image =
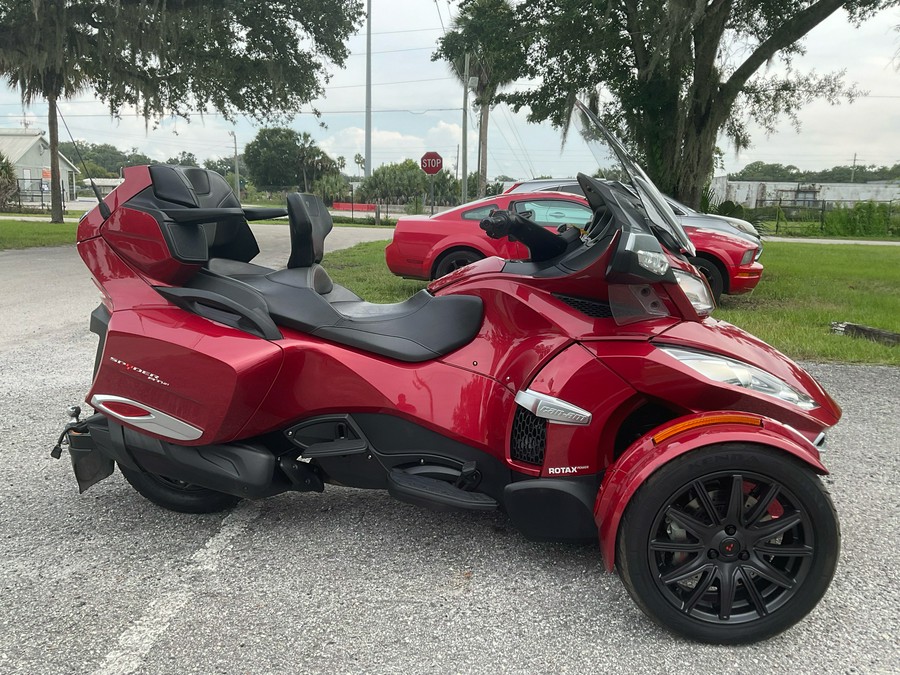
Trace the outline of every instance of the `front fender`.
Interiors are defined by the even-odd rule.
[[[611,571],[614,567],[616,542],[619,524],[627,506],[634,494],[652,473],[671,460],[688,452],[711,445],[736,442],[762,445],[787,452],[802,461],[819,474],[828,474],[827,470],[820,460],[819,452],[812,443],[797,431],[773,419],[754,414],[731,411],[716,411],[689,415],[675,419],[655,429],[631,445],[606,472],[595,502],[594,515],[598,529],[601,551],[606,568]]]

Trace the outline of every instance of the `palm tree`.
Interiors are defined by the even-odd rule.
[[[474,104],[480,110],[479,133],[479,151],[477,197],[485,196],[487,169],[487,142],[490,110],[500,89],[516,79],[522,71],[525,63],[525,50],[523,42],[512,28],[515,24],[515,10],[510,0],[472,0],[463,4],[450,32],[440,39],[438,49],[432,56],[432,60],[442,58],[449,62],[454,73],[466,87],[463,63],[467,53],[470,57],[470,78],[478,78],[474,88]]]

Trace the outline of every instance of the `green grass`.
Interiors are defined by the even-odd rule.
[[[834,228],[823,230],[821,223],[817,220],[813,221],[779,221],[762,221],[760,229],[763,236],[793,237],[802,238],[847,239],[883,241],[890,241],[900,239],[900,228],[889,229],[887,227],[868,233],[861,231],[849,231],[845,234],[835,233]]]
[[[409,297],[426,286],[426,282],[403,279],[392,274],[385,264],[384,250],[389,241],[385,240],[358,244],[350,248],[328,253],[323,261],[323,265],[335,282],[351,289],[367,301],[381,303],[399,302]]]
[[[0,220],[0,250],[11,249],[19,249],[33,247],[48,247],[75,243],[77,223],[67,223],[57,224],[46,222],[7,220]]]
[[[724,297],[714,316],[744,328],[795,359],[900,365],[900,349],[861,339],[830,333],[830,322],[852,322],[900,333],[900,247],[883,246],[823,245],[769,242],[762,260],[766,268],[759,286],[751,295]],[[376,302],[398,302],[424,287],[424,283],[399,279],[389,272],[384,261],[385,242],[373,242],[330,253],[326,257],[324,265],[336,282],[349,287],[365,299]]]
[[[900,349],[865,340],[830,333],[831,322],[851,322],[900,333],[900,246],[822,245],[781,242],[768,242],[761,260],[765,267],[761,282],[752,295],[731,297],[725,296],[715,316],[746,329],[794,358],[814,360],[877,363],[900,365]]]

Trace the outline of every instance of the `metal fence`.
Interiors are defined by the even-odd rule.
[[[873,236],[900,237],[900,200],[881,201],[776,199],[760,202],[756,208],[749,211],[753,219],[762,224],[762,229],[768,234],[794,236]]]
[[[50,183],[39,178],[25,179],[17,178],[18,191],[8,202],[9,204],[16,205],[21,209],[32,209],[49,210],[51,206]],[[64,190],[63,195],[63,208],[65,208],[66,195]]]

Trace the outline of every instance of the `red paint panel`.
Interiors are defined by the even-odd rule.
[[[175,285],[181,285],[194,276],[202,265],[196,264],[187,264],[174,259],[163,236],[159,222],[152,216],[144,212],[120,206],[111,216],[102,227],[103,239],[124,259],[138,270],[155,280]]]
[[[757,364],[818,401],[821,407],[808,411],[773,397],[740,387],[708,380],[680,362],[657,349],[663,343],[661,339],[653,342],[619,344],[598,341],[584,344],[613,371],[638,391],[650,397],[669,402],[675,407],[692,412],[699,412],[713,409],[743,411],[779,419],[813,438],[825,427],[834,425],[839,417],[839,410],[832,410],[832,401],[810,377],[809,382],[768,367],[760,362],[765,358],[761,352],[756,358],[745,351],[745,346],[727,339],[712,344],[686,343],[674,340],[666,343],[687,346],[709,352],[716,346],[716,351],[726,357],[737,358],[750,364]]]
[[[124,168],[124,181],[109,195],[103,200],[112,212],[134,196],[152,184],[148,166],[135,166]],[[77,233],[77,241],[81,242],[99,235],[104,220],[97,207],[85,214],[79,222]]]
[[[86,400],[97,394],[119,395],[156,409],[203,430],[202,437],[185,444],[199,445],[233,440],[257,409],[279,372],[282,364],[282,351],[276,344],[201,318],[179,309],[144,309],[140,312],[118,311],[112,314],[99,371]]]
[[[635,392],[630,386],[602,364],[597,358],[581,345],[573,345],[558,355],[544,367],[529,385],[529,389],[562,399],[591,413],[592,419],[590,425],[567,425],[550,422],[547,426],[547,443],[542,476],[551,476],[550,469],[564,467],[577,469],[565,475],[580,475],[596,473],[604,469],[612,452],[617,429],[608,427],[610,419],[623,404],[634,396]]]
[[[258,412],[240,434],[245,437],[283,428],[290,422],[317,414],[364,412],[397,414],[447,436],[502,457],[507,443],[507,426],[501,422],[510,416],[515,396],[492,379],[437,361],[415,364],[398,362],[342,346],[327,343],[308,335],[284,329],[284,366]]]

